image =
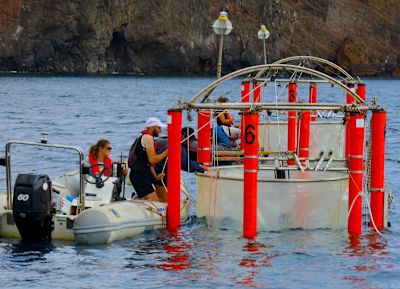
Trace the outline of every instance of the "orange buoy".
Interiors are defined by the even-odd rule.
[[[382,111],[372,111],[371,128],[372,147],[371,152],[371,186],[370,190],[371,200],[370,204],[371,206],[372,219],[374,220],[375,226],[379,229],[383,228],[384,224],[384,171],[385,167],[384,163],[385,159],[385,141],[386,119],[386,113],[383,109]],[[373,226],[372,221],[369,225]]]
[[[350,172],[349,177],[349,203],[348,207],[349,211],[348,222],[348,232],[352,234],[361,234],[362,230],[362,200],[363,178],[363,163],[364,141],[364,115],[360,113],[350,113],[347,128],[352,139],[350,143],[349,152],[349,168]]]
[[[293,154],[296,152],[297,134],[297,112],[295,111],[288,111],[288,133],[287,140],[288,152]],[[291,82],[288,86],[288,101],[291,103],[295,103],[297,98],[297,85],[295,82]],[[292,160],[288,160],[287,164],[290,165],[294,165],[296,161]]]
[[[198,162],[207,167],[211,167],[211,152],[210,148],[211,144],[211,118],[210,111],[206,110],[198,110],[198,147],[197,156]],[[179,139],[180,141],[180,136]]]
[[[168,196],[167,219],[167,226],[169,230],[174,231],[178,229],[180,225],[180,190],[181,176],[180,172],[181,168],[181,139],[182,117],[182,110],[170,109],[168,112],[168,161],[167,166]]]
[[[246,111],[244,114],[245,127],[243,128],[244,132],[244,175],[243,188],[244,192],[243,223],[243,236],[247,238],[252,238],[256,236],[257,232],[257,207],[258,163],[258,129],[259,113],[252,111]]]

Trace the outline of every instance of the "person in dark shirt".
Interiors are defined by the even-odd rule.
[[[208,168],[203,166],[196,161],[192,160],[189,156],[189,152],[188,148],[190,148],[191,144],[196,138],[194,134],[194,129],[190,127],[184,127],[181,131],[181,140],[183,141],[181,144],[181,170],[189,172],[197,172],[204,173]],[[165,175],[163,179],[159,181],[155,180],[155,185],[158,196],[162,196],[162,200],[166,202],[167,200],[167,192],[164,186],[164,183],[167,187],[167,168],[166,159],[163,160],[156,165],[155,170],[156,174],[164,173]]]

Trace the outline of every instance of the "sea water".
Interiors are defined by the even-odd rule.
[[[386,166],[386,180],[395,197],[394,209],[389,215],[391,226],[381,236],[367,229],[360,238],[349,238],[347,231],[321,230],[292,230],[280,232],[261,233],[254,241],[241,238],[241,232],[218,229],[194,217],[175,234],[162,230],[147,233],[107,245],[85,246],[67,242],[56,242],[46,245],[26,245],[15,239],[0,239],[0,288],[225,288],[400,288],[400,218],[397,210],[400,185],[400,142],[399,137],[400,79],[366,79],[368,99],[375,97],[388,111]],[[40,133],[48,133],[48,143],[79,146],[86,152],[91,144],[104,137],[112,141],[112,156],[116,161],[121,155],[126,158],[130,145],[144,127],[145,119],[154,116],[166,121],[166,110],[181,98],[188,100],[203,87],[214,80],[209,77],[145,77],[123,76],[18,76],[0,76],[0,154],[4,154],[4,145],[11,140],[40,141]],[[45,173],[53,177],[77,168],[78,156],[72,152],[14,145],[12,149],[12,175],[14,180],[18,172]],[[5,192],[5,167],[0,169],[0,191]],[[196,189],[194,177],[186,176],[189,188],[195,196]],[[240,96],[240,82],[236,93]],[[184,125],[188,124],[185,115]],[[194,128],[195,123],[189,123]]]

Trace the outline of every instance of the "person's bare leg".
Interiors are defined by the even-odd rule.
[[[168,198],[168,194],[167,191],[163,185],[155,185],[156,189],[156,192],[160,201],[165,202],[167,202]]]
[[[159,199],[157,194],[155,190],[154,192],[150,193],[143,197],[144,199],[152,201],[160,201],[160,199]]]

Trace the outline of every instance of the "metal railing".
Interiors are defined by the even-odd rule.
[[[7,194],[7,209],[12,210],[12,197],[11,174],[11,145],[14,144],[33,146],[53,148],[57,148],[76,151],[79,155],[79,164],[80,162],[79,173],[80,184],[79,195],[79,203],[78,208],[82,212],[85,208],[85,194],[83,193],[84,189],[83,165],[84,163],[84,153],[80,147],[70,146],[55,144],[40,143],[23,141],[11,141],[6,144],[5,148],[6,160],[6,172]]]

